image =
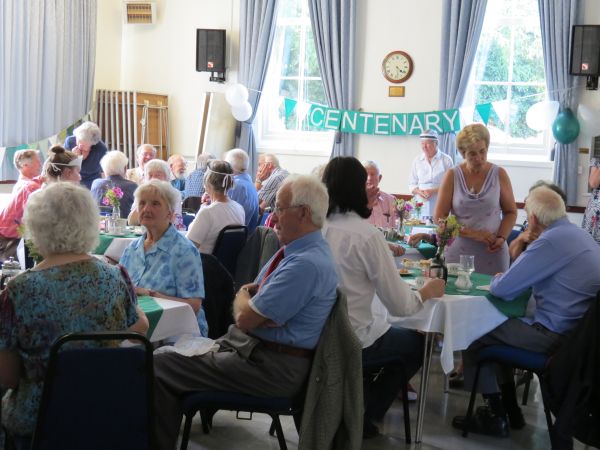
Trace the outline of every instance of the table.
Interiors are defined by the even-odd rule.
[[[156,342],[171,337],[186,334],[191,334],[199,336],[200,332],[196,315],[190,305],[186,303],[154,297],[144,296],[138,296],[138,304],[147,316],[150,326],[147,335],[148,339],[152,342]]]
[[[119,236],[102,233],[100,235],[100,242],[97,248],[91,253],[98,255],[103,255],[118,263],[124,251],[131,242],[139,237],[139,235],[133,234],[128,234],[124,236]]]
[[[442,368],[446,374],[451,372],[454,366],[453,351],[464,350],[474,341],[506,321],[508,317],[501,312],[485,297],[486,291],[479,291],[474,289],[467,295],[449,295],[425,301],[422,310],[412,316],[404,317],[391,317],[390,322],[401,327],[419,330],[425,332],[425,342],[418,403],[417,424],[415,442],[421,442],[425,404],[428,387],[428,381],[435,334],[440,333],[444,335],[443,345],[440,357]],[[452,290],[452,284],[455,277],[450,277],[448,290]],[[479,279],[491,279],[484,275],[478,274]]]

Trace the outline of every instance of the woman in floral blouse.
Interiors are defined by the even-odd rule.
[[[600,243],[599,220],[600,222],[600,158],[592,158],[589,178],[589,185],[593,190],[584,215],[582,227],[587,230],[598,243]]]

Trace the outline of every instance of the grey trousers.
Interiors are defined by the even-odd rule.
[[[157,354],[154,359],[156,431],[157,448],[161,450],[171,450],[175,448],[183,413],[179,399],[183,394],[196,391],[215,391],[238,392],[258,396],[277,396],[286,397],[296,395],[303,386],[311,367],[311,359],[278,353],[263,347],[258,340],[244,333],[232,325],[227,334],[217,341],[220,345],[219,351],[193,357],[187,357],[174,353]]]
[[[508,345],[531,351],[549,354],[558,346],[563,336],[546,329],[528,324],[516,318],[511,318],[490,332],[474,342],[463,353],[465,388],[468,392],[472,389],[477,363],[477,352],[484,347],[494,345]],[[500,392],[499,385],[513,380],[512,368],[495,364],[486,364],[481,367],[478,383],[478,391],[484,394],[491,394]]]

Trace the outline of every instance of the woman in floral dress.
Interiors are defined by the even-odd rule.
[[[600,216],[600,158],[592,158],[589,177],[589,185],[593,190],[584,215],[583,220],[582,227],[587,230],[598,243],[600,243],[600,233],[598,232]]]

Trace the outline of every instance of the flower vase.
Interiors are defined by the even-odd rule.
[[[432,259],[430,270],[430,278],[440,278],[447,282],[448,274],[448,270],[445,261],[444,253],[445,247],[440,245],[437,250],[436,255]]]
[[[118,205],[113,205],[113,209],[108,221],[108,228],[107,232],[111,234],[118,234],[118,221],[120,218],[120,206]]]
[[[112,211],[111,218],[114,220],[121,218],[120,210],[120,206],[118,205],[113,205],[113,209]]]
[[[404,225],[404,217],[400,216],[397,220],[396,225],[396,231],[397,239],[399,240],[403,240],[405,236]]]

